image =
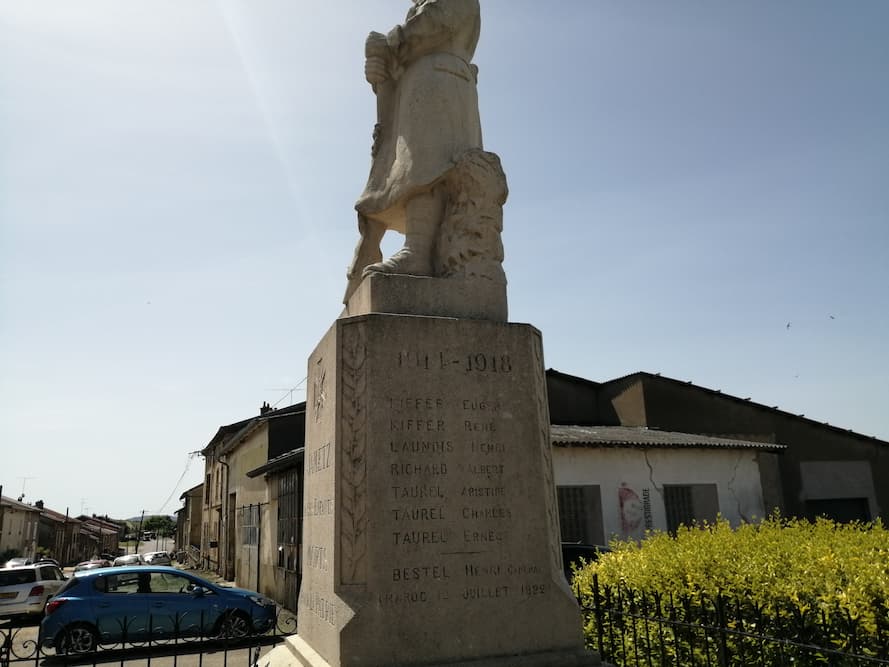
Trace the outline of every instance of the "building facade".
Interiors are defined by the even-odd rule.
[[[203,520],[202,514],[204,493],[204,484],[202,483],[187,490],[180,495],[180,499],[183,503],[183,507],[176,512],[177,520],[176,545],[177,552],[191,554],[200,552]],[[194,560],[199,562],[199,558]]]
[[[648,530],[675,531],[679,526],[725,518],[733,525],[759,520],[767,514],[761,481],[763,472],[775,471],[782,446],[631,427],[592,427],[552,425],[554,479],[557,486],[562,541],[603,545],[614,539],[642,539]]]
[[[277,410],[264,405],[258,416],[222,427],[203,451],[206,462],[202,509],[201,559],[204,566],[245,586],[281,600],[289,600],[298,589],[298,548],[295,524],[301,503],[301,486],[295,476],[295,464],[266,468],[270,461],[303,447],[305,428],[305,403]]]
[[[17,556],[33,559],[37,556],[38,541],[40,518],[40,509],[34,506],[23,503],[8,497],[2,496],[0,500],[2,507],[2,534],[0,534],[0,554],[7,553],[13,553]]]
[[[763,476],[763,492],[767,510],[778,509],[785,515],[810,518],[826,516],[840,521],[886,519],[889,506],[889,486],[877,482],[889,477],[889,442],[757,403],[685,382],[647,373],[636,373],[601,384],[548,369],[547,378],[550,401],[551,421],[555,424],[571,424],[642,427],[784,446],[776,469]]]

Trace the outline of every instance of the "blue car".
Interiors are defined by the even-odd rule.
[[[40,630],[40,645],[55,649],[58,654],[74,654],[94,651],[99,645],[119,645],[185,637],[230,638],[236,639],[266,632],[276,624],[277,609],[274,601],[252,591],[218,586],[191,574],[172,567],[154,566],[125,566],[77,572],[55,596],[48,601]]]

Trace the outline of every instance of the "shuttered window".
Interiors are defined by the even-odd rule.
[[[298,470],[294,468],[286,471],[277,476],[278,503],[277,508],[277,550],[278,554],[277,565],[286,570],[294,571],[298,570],[299,543],[299,527],[301,492],[299,485]]]
[[[561,486],[557,488],[561,538],[563,542],[597,545],[604,545],[604,534],[602,518],[601,497],[600,487],[596,485],[587,485],[583,486]]]
[[[716,521],[718,513],[718,499],[717,488],[715,484],[695,484],[691,485],[664,485],[663,490],[668,532],[675,532],[682,525],[690,526],[696,523],[712,523]]]

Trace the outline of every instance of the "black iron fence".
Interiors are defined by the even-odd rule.
[[[592,594],[582,598],[585,631],[589,645],[600,653],[604,661],[619,667],[680,667],[695,666],[720,667],[749,666],[778,667],[783,666],[806,667],[812,666],[863,667],[889,664],[889,608],[884,600],[875,600],[875,616],[865,621],[836,609],[791,607],[769,611],[748,601],[718,596],[684,596],[680,598],[634,591],[624,587],[605,587],[594,576]]]
[[[109,624],[108,620],[74,624],[69,635],[45,646],[40,626],[36,621],[10,621],[0,625],[0,667],[25,667],[29,666],[133,664],[158,667],[217,667],[261,667],[261,657],[277,644],[296,632],[296,617],[284,611],[273,625],[260,634],[248,626],[226,623],[205,624],[203,616],[191,619],[184,613],[170,625],[168,616],[159,620],[152,616],[137,621],[131,618],[121,618]]]

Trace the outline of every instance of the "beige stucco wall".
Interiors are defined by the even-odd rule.
[[[217,456],[214,452],[207,456],[205,463],[205,471],[204,494],[202,498],[201,520],[202,524],[201,545],[202,566],[211,569],[221,572],[221,557],[225,554],[221,542],[223,536],[222,523],[222,498],[225,492],[224,481],[227,476],[227,470],[218,460]],[[217,547],[210,546],[215,542]]]
[[[556,486],[595,485],[600,486],[605,542],[612,537],[639,539],[644,536],[646,528],[667,530],[667,523],[663,495],[663,485],[715,484],[717,488],[719,513],[733,524],[761,519],[765,515],[756,450],[704,449],[680,449],[658,450],[634,448],[616,448],[554,447],[553,463]],[[628,503],[627,497],[639,499]]]
[[[235,529],[235,568],[236,580],[239,586],[256,590],[266,594],[273,590],[276,541],[276,530],[270,498],[271,492],[263,475],[250,479],[246,473],[268,463],[268,423],[263,423],[244,441],[228,453],[228,460],[231,472],[230,494],[236,494],[235,510],[252,505],[259,505],[260,520],[259,555],[255,547],[242,546],[240,524]],[[259,575],[257,584],[257,570]]]
[[[186,539],[188,545],[200,545],[201,539],[201,527],[203,518],[202,514],[203,490],[204,488],[203,483],[189,495],[186,509],[187,513],[186,519],[187,535]]]
[[[0,552],[10,549],[17,549],[23,557],[34,558],[36,551],[40,513],[38,509],[24,509],[17,505],[3,505],[3,518],[2,535],[0,535]]]
[[[246,440],[227,453],[227,457],[231,474],[229,493],[235,493],[237,498],[237,507],[251,504],[264,503],[268,501],[265,481],[263,477],[248,478],[246,473],[267,463],[268,441],[268,432],[267,425],[263,424],[250,434]]]

